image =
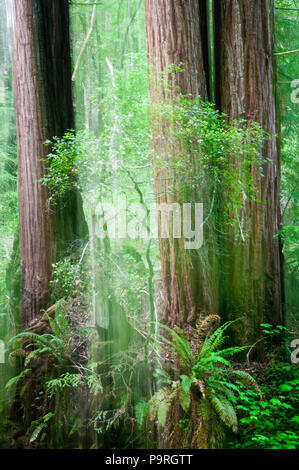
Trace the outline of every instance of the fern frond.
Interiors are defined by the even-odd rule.
[[[172,329],[166,326],[167,325],[160,324],[160,326],[170,333],[172,337],[175,341],[177,346],[181,346],[187,360],[192,364],[195,358],[194,357],[188,341],[182,330],[177,326],[174,327],[177,329],[178,333]]]
[[[142,426],[144,422],[144,421],[147,416],[149,412],[149,406],[150,406],[149,402],[143,400],[143,401],[138,402],[135,406],[135,415],[139,425]]]
[[[228,399],[224,396],[220,394],[216,396],[215,392],[211,392],[209,395],[209,399],[211,403],[219,417],[224,423],[225,425],[233,430],[233,432],[237,432],[238,428],[238,422],[236,412],[233,406]]]
[[[228,371],[229,376],[230,376],[236,379],[241,383],[247,387],[253,389],[257,390],[260,393],[262,393],[255,379],[248,373],[244,371],[240,370],[230,370],[231,371]]]
[[[12,387],[14,385],[20,380],[28,373],[31,372],[31,369],[25,369],[18,375],[12,378],[6,383],[5,388],[8,389]]]
[[[244,351],[249,348],[251,347],[249,346],[242,346],[240,347],[231,347],[221,350],[218,351],[218,355],[219,354],[223,357],[232,357],[232,356]]]
[[[224,335],[224,331],[236,321],[235,319],[234,321],[230,321],[225,323],[216,330],[213,334],[206,337],[202,346],[199,353],[199,358],[201,358],[210,353],[215,351],[217,349],[222,345],[226,338]]]
[[[149,409],[149,416],[151,420],[157,420],[162,427],[165,426],[168,409],[169,409],[174,392],[168,387],[164,387],[155,393],[151,399],[149,403],[150,404]]]
[[[50,326],[54,334],[57,338],[62,338],[62,334],[59,327],[58,326],[55,320],[53,319],[48,315],[47,314],[47,318]]]
[[[213,368],[214,364],[220,363],[228,367],[231,367],[231,363],[226,359],[217,353],[211,352],[207,357],[203,357],[199,362],[203,367],[204,365],[206,369]]]
[[[177,327],[179,333],[168,327],[166,325],[160,324],[162,328],[169,332],[174,342],[170,341],[166,338],[164,336],[158,335],[160,338],[174,349],[175,349],[177,353],[185,365],[189,367],[193,365],[195,360],[187,339],[183,333],[183,337],[180,336],[180,332],[181,330]]]
[[[30,438],[30,441],[31,443],[35,441],[38,437],[41,432],[47,425],[46,423],[41,423],[35,428]]]
[[[214,389],[212,390],[217,391],[219,392],[225,396],[230,400],[235,398],[234,392],[231,389],[227,384],[221,381],[213,380],[211,384],[208,385]],[[237,386],[236,389],[238,389]]]

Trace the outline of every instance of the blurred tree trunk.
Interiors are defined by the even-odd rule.
[[[221,308],[223,315],[229,319],[244,317],[244,321],[235,323],[235,340],[247,344],[257,341],[260,336],[260,323],[282,324],[284,299],[283,290],[283,271],[281,249],[279,241],[275,236],[280,227],[280,174],[278,140],[275,136],[271,141],[265,143],[262,154],[266,160],[263,165],[262,174],[256,166],[252,166],[252,175],[258,190],[257,197],[260,203],[248,198],[243,214],[239,214],[239,220],[243,219],[243,226],[238,229],[228,228],[225,234],[223,243],[222,264],[223,279],[221,297],[222,301]],[[249,122],[256,121],[271,135],[277,134],[277,126],[272,58],[273,31],[271,31],[271,0],[215,0],[215,17],[216,85],[217,107],[228,115],[228,119],[245,119]],[[262,341],[258,346],[262,355]],[[244,234],[240,237],[240,229]]]
[[[13,66],[19,166],[19,193],[22,275],[22,322],[24,328],[41,316],[41,309],[47,308],[50,294],[49,283],[51,276],[51,265],[61,258],[69,244],[80,238],[85,237],[87,232],[82,209],[82,204],[79,194],[75,191],[69,193],[67,198],[54,209],[48,207],[48,194],[46,188],[38,182],[44,174],[44,163],[40,160],[48,154],[44,142],[54,136],[62,137],[65,131],[74,127],[74,118],[72,100],[69,25],[69,8],[67,0],[14,0],[15,17]]]
[[[209,70],[208,62],[206,2],[174,0],[146,0],[147,47],[151,70],[150,87],[152,145],[155,174],[156,198],[157,204],[178,204],[204,202],[204,220],[211,209],[212,200],[211,187],[207,180],[203,187],[193,187],[192,180],[197,170],[195,162],[181,141],[172,138],[172,104],[179,94],[197,96],[207,100],[209,96]],[[204,240],[202,248],[189,250],[184,246],[185,238],[174,238],[171,233],[169,238],[159,237],[162,268],[162,290],[164,306],[163,322],[171,327],[175,325],[181,326],[190,340],[200,320],[211,314],[217,314],[219,310],[219,271],[217,263],[217,239],[214,221],[212,217],[208,224],[204,224]],[[206,411],[206,419],[200,419],[201,398],[192,396],[191,413],[187,432],[176,424],[185,416],[177,396],[173,401],[159,445],[163,448],[207,448],[211,446],[221,446],[223,435],[210,410]],[[173,164],[176,159],[184,161],[186,166],[182,176]],[[212,441],[217,429],[219,438],[217,442]]]
[[[174,100],[179,93],[208,98],[208,62],[206,9],[205,2],[173,0],[145,0],[146,12],[147,42],[149,61],[151,69],[150,92],[152,117],[151,122],[153,138],[152,143],[155,172],[156,198],[157,204],[168,204],[190,202],[205,202],[204,209],[209,210],[209,194],[200,194],[191,189],[185,193],[180,188],[181,175],[172,167],[176,157],[182,158],[184,152],[183,143],[171,141],[171,118],[162,118],[159,109],[163,111],[164,100]],[[197,320],[202,314],[218,312],[218,276],[216,262],[216,251],[211,227],[204,226],[204,246],[198,250],[185,250],[183,238],[160,238],[164,310],[163,321],[170,326],[177,325],[183,326],[190,325],[195,326]],[[185,182],[196,170],[190,156],[187,171],[184,176]]]

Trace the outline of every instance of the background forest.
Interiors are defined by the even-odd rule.
[[[183,2],[172,0],[129,0],[73,1],[45,0],[43,6],[36,0],[0,0],[0,262],[0,448],[36,449],[41,448],[112,449],[199,448],[294,449],[298,447],[298,297],[299,59],[299,2],[294,0],[215,0]],[[149,234],[148,216],[153,203],[203,203],[203,246],[196,250],[184,250],[182,239],[141,237],[142,230]],[[105,211],[105,203],[115,206],[120,197],[126,198],[129,233],[121,238],[113,236],[110,223],[119,214]],[[134,204],[144,210],[137,221]],[[26,57],[23,41],[29,44]]]

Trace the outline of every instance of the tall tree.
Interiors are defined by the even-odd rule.
[[[279,239],[274,238],[280,227],[280,180],[279,153],[277,137],[273,138],[265,143],[262,153],[265,160],[261,171],[253,164],[251,171],[257,190],[256,200],[248,199],[242,212],[239,216],[240,223],[238,229],[227,229],[224,239],[224,253],[222,257],[223,287],[221,294],[222,301],[221,311],[229,318],[244,316],[244,322],[237,327],[238,341],[243,340],[243,344],[249,344],[258,340],[260,333],[260,322],[265,321],[275,324],[283,324],[283,269]],[[254,121],[259,123],[263,129],[273,136],[277,135],[273,66],[272,68],[273,34],[271,26],[271,0],[215,0],[215,20],[216,86],[217,106],[228,115],[228,119],[247,119],[249,125]]]
[[[167,203],[203,200],[208,209],[211,204],[211,192],[204,188],[197,192],[182,193],[179,186],[180,176],[171,162],[184,156],[185,150],[182,142],[171,143],[171,118],[155,112],[161,101],[174,98],[180,93],[211,99],[214,90],[208,89],[214,82],[211,63],[213,49],[216,55],[215,68],[217,104],[221,111],[226,111],[229,119],[256,121],[270,134],[276,134],[275,104],[273,87],[271,17],[270,1],[230,0],[214,1],[214,15],[216,35],[214,44],[209,44],[211,33],[211,22],[206,9],[207,2],[171,0],[146,0],[147,45],[152,74],[150,90],[152,111],[153,157],[155,165],[155,182],[158,203]],[[244,321],[236,323],[234,340],[245,345],[259,340],[261,320],[277,323],[283,322],[282,264],[279,242],[274,237],[280,227],[278,143],[275,137],[265,143],[262,153],[265,160],[262,171],[253,163],[251,170],[253,182],[257,189],[256,198],[249,199],[249,195],[244,194],[245,206],[236,216],[238,232],[218,213],[218,226],[212,221],[204,227],[204,244],[201,250],[185,250],[181,239],[160,238],[164,308],[164,322],[171,326],[180,324],[188,336],[189,326],[195,326],[198,320],[210,313],[220,314],[228,319],[244,317]],[[194,436],[193,445],[203,447],[211,445],[211,418],[190,421],[188,432]],[[167,429],[171,438],[167,445],[178,445],[182,436],[174,427]],[[176,422],[182,417],[176,406],[172,407]],[[189,162],[191,172],[198,171],[191,158]],[[192,405],[192,415],[199,417],[194,401]],[[184,72],[173,69],[169,73],[169,66],[180,67]]]
[[[51,276],[51,266],[64,252],[69,243],[86,235],[86,226],[84,222],[80,197],[76,191],[71,191],[64,200],[60,202],[56,208],[48,208],[48,191],[39,181],[45,172],[44,162],[40,160],[45,157],[47,152],[44,142],[54,136],[62,137],[65,131],[74,127],[74,118],[72,100],[69,24],[69,8],[67,0],[14,0],[14,43],[13,64],[19,167],[19,195],[22,271],[22,322],[24,328],[41,316],[41,309],[48,307],[49,297],[49,283]]]
[[[206,2],[175,0],[146,0],[147,47],[151,71],[150,83],[152,143],[157,204],[176,204],[204,202],[204,219],[210,218],[206,214],[211,210],[212,199],[211,186],[207,183],[200,187],[192,185],[192,177],[198,170],[198,166],[188,151],[183,140],[173,138],[172,106],[179,95],[209,98],[208,46]],[[198,323],[206,317],[219,312],[219,272],[217,262],[217,241],[214,218],[204,225],[204,242],[201,249],[186,250],[184,238],[159,237],[162,271],[162,283],[164,307],[163,322],[172,327],[176,325],[181,326],[191,341]],[[168,417],[161,444],[163,448],[176,448],[180,446],[209,447],[213,419],[210,415],[207,420],[200,420],[199,401],[192,398],[192,415],[188,427],[188,432],[184,433],[176,424],[185,417],[177,397],[173,403]],[[186,163],[182,174],[173,163],[178,160]],[[188,443],[184,440],[188,434]]]
[[[179,142],[171,142],[170,133],[171,123],[156,112],[165,101],[175,99],[179,94],[200,96],[204,99],[208,99],[208,60],[207,37],[206,2],[173,0],[145,0],[146,12],[147,42],[149,60],[151,68],[151,83],[150,88],[152,115],[152,141],[157,201],[158,205],[165,203],[201,202],[203,195],[192,191],[182,192],[179,182],[181,177],[172,164],[177,157],[182,158],[185,152],[183,144]],[[189,324],[194,326],[201,313],[218,313],[218,285],[216,261],[212,230],[205,225],[204,246],[199,250],[185,250],[184,240],[179,238],[160,238],[160,244],[164,306],[164,322],[172,326],[176,324],[182,326]],[[196,171],[191,158],[189,171],[189,175]],[[208,207],[209,194],[204,194]]]

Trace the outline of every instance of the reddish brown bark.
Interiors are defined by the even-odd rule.
[[[172,65],[178,66],[182,64],[187,73],[177,73],[175,76],[175,85],[179,86],[181,93],[185,94],[190,93],[207,97],[206,72],[204,69],[205,64],[202,32],[205,24],[205,17],[201,15],[201,7],[200,2],[193,0],[187,2],[180,0],[146,0],[145,4],[146,10],[147,42],[148,51],[150,62],[157,74],[162,72]]]
[[[181,176],[172,168],[175,157],[186,158],[186,153],[181,142],[172,142],[170,135],[171,120],[163,118],[159,115],[159,107],[163,107],[163,100],[176,97],[178,93],[189,94],[207,99],[208,94],[207,79],[206,15],[205,2],[174,0],[146,0],[147,47],[151,69],[151,84],[150,89],[152,113],[152,141],[157,203],[205,202],[209,208],[209,200],[202,201],[203,192],[197,193],[191,190],[184,193],[179,186]],[[215,266],[215,247],[210,236],[211,232],[205,226],[204,247],[199,250],[185,250],[184,239],[160,238],[160,247],[162,266],[162,274],[164,309],[163,321],[171,326],[178,325],[194,324],[202,313],[218,311],[218,287],[217,270]],[[184,177],[186,181],[195,169],[190,155],[189,161],[190,165]],[[170,66],[181,66],[185,72],[167,73]],[[167,79],[170,90],[164,85]]]
[[[14,0],[15,15],[13,67],[19,166],[19,192],[22,270],[22,322],[24,328],[41,316],[41,309],[48,307],[49,295],[49,283],[51,275],[51,266],[62,254],[68,243],[87,232],[84,225],[77,222],[83,217],[81,202],[76,192],[70,193],[68,199],[54,212],[48,208],[48,195],[46,189],[38,182],[44,174],[44,165],[41,158],[46,156],[47,150],[43,143],[54,136],[62,136],[66,130],[74,127],[71,85],[71,73],[68,2],[56,0]]]
[[[46,139],[46,135],[41,112],[42,108],[42,100],[37,73],[37,56],[36,51],[33,18],[33,4],[30,0],[17,1],[15,3],[14,56],[14,84],[19,163],[19,201],[21,236],[22,277],[22,299],[23,327],[27,326],[37,316],[41,309],[46,307],[49,293],[49,284],[51,269],[50,242],[50,213],[45,210],[48,196],[46,189],[37,182],[44,174],[43,164],[40,160],[45,154],[43,143]]]
[[[276,324],[283,323],[283,302],[282,275],[283,271],[279,241],[273,238],[280,227],[279,164],[278,140],[274,137],[271,141],[265,143],[262,156],[267,160],[263,166],[263,176],[254,165],[251,172],[258,189],[258,198],[261,202],[247,200],[245,212],[245,220],[243,231],[246,235],[244,241],[236,241],[236,230],[228,230],[225,235],[222,268],[224,275],[222,297],[222,310],[228,318],[244,317],[244,321],[238,328],[237,334],[242,336],[245,343],[256,341],[260,334],[259,324],[264,321]],[[269,133],[273,136],[277,133],[273,84],[271,18],[271,2],[267,0],[215,0],[216,49],[216,80],[217,106],[228,115],[228,119],[246,119],[250,122],[256,121]]]

